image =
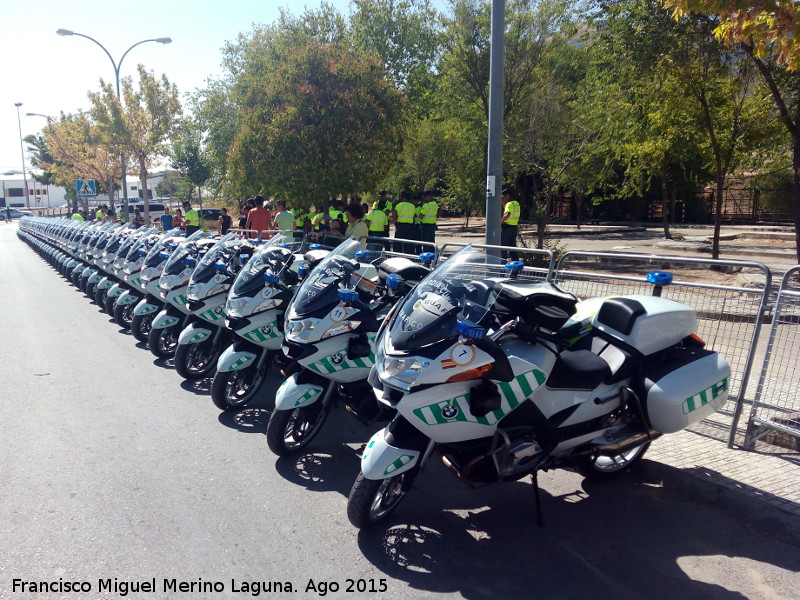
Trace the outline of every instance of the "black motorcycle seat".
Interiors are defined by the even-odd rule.
[[[536,325],[542,326],[552,331],[559,329],[576,311],[577,297],[570,293],[549,282],[513,281],[497,283],[494,288],[497,295],[495,301],[495,308],[520,317]]]
[[[613,337],[601,331],[596,330],[577,342],[573,348],[588,351],[596,355],[608,365],[610,372],[604,382],[608,384],[613,384],[632,376],[641,366],[645,357],[636,349]]]
[[[566,350],[561,352],[546,382],[547,387],[554,389],[585,390],[592,390],[602,383],[611,374],[611,370],[607,362],[589,350]]]
[[[384,284],[389,274],[396,274],[408,281],[420,281],[431,272],[429,269],[404,257],[391,257],[382,261],[378,266],[378,277]]]

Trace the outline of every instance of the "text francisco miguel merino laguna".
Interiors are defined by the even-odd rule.
[[[98,579],[95,587],[90,581],[67,581],[62,578],[50,581],[29,581],[14,577],[12,581],[12,592],[23,593],[113,593],[123,597],[129,594],[152,593],[222,593],[227,591],[235,593],[244,593],[254,597],[264,593],[292,593],[297,592],[314,593],[319,596],[325,596],[329,592],[364,592],[379,593],[387,591],[387,583],[385,578],[374,578],[347,579],[343,582],[308,579],[305,585],[296,585],[291,582],[267,581],[238,581],[231,578],[229,586],[220,581],[206,581],[200,578],[186,581],[166,578],[162,579],[159,586],[156,579],[133,581],[119,580],[115,578]]]

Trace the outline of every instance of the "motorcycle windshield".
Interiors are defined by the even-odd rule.
[[[170,254],[180,242],[180,231],[172,230],[163,235],[150,249],[146,257],[144,264],[145,268],[157,267],[164,259],[159,255],[165,251]],[[190,237],[195,236],[202,231],[193,233]]]
[[[495,298],[494,282],[509,277],[504,271],[505,260],[467,245],[441,264],[422,280],[402,302],[396,311],[385,333],[394,349],[404,352],[460,336],[455,327],[459,319],[478,324],[488,312]]]
[[[232,288],[232,296],[250,295],[254,291],[264,286],[264,274],[268,272],[272,274],[280,276],[290,264],[290,260],[295,250],[299,250],[302,244],[302,240],[296,240],[289,236],[278,234],[271,238],[267,244],[262,246],[258,250],[248,261],[239,273]]]
[[[166,275],[176,275],[182,272],[186,266],[185,261],[186,258],[196,256],[198,252],[198,248],[195,241],[202,236],[202,231],[197,231],[188,237],[173,251],[165,264],[163,273]]]
[[[227,265],[235,255],[235,247],[241,244],[241,240],[237,239],[237,234],[233,233],[228,233],[217,241],[203,256],[192,273],[190,280],[190,285],[194,283],[202,283],[210,280],[216,272],[216,263],[220,262]]]
[[[321,312],[330,307],[336,306],[339,302],[338,290],[349,286],[351,275],[360,268],[360,262],[354,257],[361,249],[361,245],[358,240],[352,239],[343,242],[320,261],[311,274],[304,280],[292,301],[290,312],[302,317],[317,312]]]

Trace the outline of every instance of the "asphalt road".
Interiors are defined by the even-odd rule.
[[[0,598],[121,598],[121,592],[98,591],[100,580],[155,582],[156,591],[127,594],[126,598],[253,598],[246,582],[290,582],[296,593],[260,592],[260,597],[322,597],[324,581],[339,583],[338,591],[325,590],[328,598],[374,597],[389,598],[683,599],[796,598],[800,583],[800,532],[772,521],[768,513],[733,512],[731,508],[654,478],[646,468],[601,485],[562,471],[541,476],[545,528],[536,526],[531,485],[521,482],[479,491],[468,489],[437,465],[420,475],[415,488],[386,525],[360,534],[351,527],[345,516],[346,497],[358,470],[357,451],[372,433],[338,410],[306,456],[278,461],[267,449],[264,432],[271,403],[269,390],[239,415],[220,414],[210,401],[207,381],[195,386],[185,384],[167,363],[156,359],[16,237],[16,225],[0,224],[0,360],[3,364],[0,403]],[[12,590],[14,580],[89,582],[91,593],[22,593]],[[164,580],[202,583],[221,582],[224,592],[164,592]],[[359,581],[386,592],[347,593],[348,579]]]

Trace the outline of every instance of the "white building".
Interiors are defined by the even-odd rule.
[[[54,208],[64,204],[66,200],[66,191],[63,187],[52,185],[44,185],[34,179],[31,173],[27,173],[28,196],[26,199],[25,180],[21,171],[10,171],[0,174],[0,207],[29,208]]]
[[[26,201],[25,180],[21,171],[8,171],[0,175],[0,208],[10,207],[23,209],[28,208],[57,208],[67,204],[67,196],[66,189],[60,186],[42,184],[35,180],[30,172],[27,173],[28,198]],[[143,192],[140,188],[140,180],[135,176],[129,174],[126,180],[129,202],[138,202],[143,196]],[[155,188],[164,177],[165,171],[151,173],[147,181],[149,195],[151,199],[156,197]],[[90,204],[99,203],[108,203],[109,199],[106,194],[99,194],[96,199],[90,199]]]

